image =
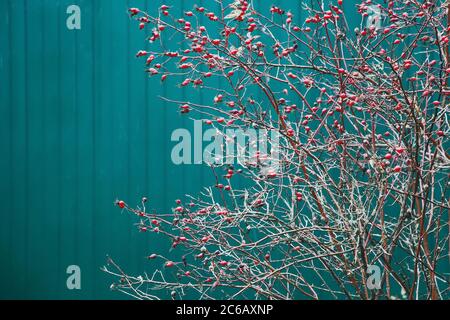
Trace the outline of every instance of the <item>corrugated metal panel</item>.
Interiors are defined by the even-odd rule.
[[[170,245],[161,242],[155,243],[156,236],[139,233],[133,226],[133,220],[112,206],[118,196],[134,205],[145,195],[149,197],[151,207],[160,210],[170,210],[174,200],[188,193],[196,194],[203,185],[214,182],[207,169],[197,166],[174,166],[170,160],[170,134],[176,127],[191,127],[190,121],[179,115],[176,109],[156,98],[169,93],[172,98],[184,99],[189,94],[183,89],[175,89],[172,82],[162,87],[158,79],[149,79],[143,71],[142,62],[133,58],[134,53],[145,46],[144,36],[125,14],[128,7],[135,6],[156,9],[163,1],[147,0],[0,0],[0,101],[1,181],[0,284],[0,298],[124,298],[108,291],[109,278],[99,270],[108,253],[134,274],[146,270],[144,257],[155,244],[163,249]],[[82,273],[82,291],[69,291],[66,287],[66,267],[72,264],[80,265]],[[82,29],[71,31],[66,28],[66,8],[73,3],[81,7],[82,13]],[[205,1],[180,1],[171,1],[179,14],[197,2],[206,5]],[[301,9],[299,1],[293,9],[290,1],[278,1],[292,10],[301,19]],[[194,99],[203,100],[200,92]]]
[[[115,198],[121,197],[135,205],[144,194],[149,197],[152,208],[169,211],[174,200],[188,192],[196,193],[203,183],[204,169],[197,166],[174,166],[170,160],[170,134],[175,128],[188,126],[189,122],[178,114],[176,109],[159,100],[157,96],[172,91],[172,97],[181,98],[185,92],[161,86],[159,79],[147,79],[141,62],[133,58],[135,52],[145,46],[144,34],[131,24],[126,12],[129,6],[156,8],[160,1],[131,1],[89,0],[65,1],[43,0],[1,0],[0,5],[0,110],[2,119],[1,132],[1,193],[3,197],[1,212],[0,269],[0,298],[124,298],[108,291],[109,278],[98,269],[104,264],[107,253],[116,258],[131,272],[145,271],[145,257],[156,238],[138,233],[130,217],[119,212],[113,205]],[[66,287],[66,267],[72,264],[80,265],[82,273],[82,291],[69,291]],[[72,4],[79,5],[82,11],[82,29],[73,31],[66,29],[66,8]],[[184,6],[177,6],[176,10],[182,12]]]

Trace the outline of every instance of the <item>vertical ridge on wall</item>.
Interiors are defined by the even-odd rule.
[[[94,225],[91,217],[96,215],[93,208],[95,188],[92,182],[92,178],[95,174],[93,166],[95,126],[94,112],[95,108],[94,102],[93,73],[92,71],[95,63],[95,57],[93,45],[93,32],[82,32],[76,31],[78,66],[77,76],[79,84],[78,97],[79,105],[84,107],[79,109],[78,116],[77,147],[77,163],[78,179],[77,192],[78,196],[76,200],[78,207],[76,219],[76,242],[90,244],[93,240],[93,231]],[[93,251],[92,246],[88,245],[82,246],[77,245],[77,260],[83,262],[80,266],[83,271],[83,280],[82,288],[88,292],[88,298],[93,297],[92,292],[92,284],[95,279],[94,275],[98,270],[99,267],[87,262],[93,260]],[[80,2],[80,7],[84,9],[82,24],[82,28],[93,30],[94,26],[92,18],[94,15],[93,1],[89,0],[84,0]]]
[[[57,165],[55,174],[56,178],[55,203],[56,211],[57,228],[56,232],[57,236],[57,265],[55,266],[58,286],[56,292],[60,292],[64,277],[60,269],[62,264],[62,254],[63,246],[62,242],[63,234],[61,224],[62,226],[62,218],[64,211],[63,212],[62,195],[62,185],[61,176],[63,171],[62,150],[62,137],[63,129],[62,122],[63,110],[62,106],[63,102],[62,85],[62,71],[61,73],[63,57],[62,46],[63,33],[62,29],[64,20],[60,13],[64,12],[60,0],[56,4],[56,10],[55,14],[57,34],[56,59],[57,64],[56,73],[56,79],[53,81],[57,90],[57,104],[55,107],[57,115],[56,131],[57,139],[56,150],[55,150],[57,161]]]
[[[97,297],[96,293],[95,276],[94,270],[96,269],[96,265],[92,262],[96,261],[94,253],[96,248],[97,248],[95,239],[96,225],[97,194],[98,194],[96,186],[97,176],[97,138],[98,127],[97,122],[97,103],[96,92],[97,86],[96,81],[97,77],[95,72],[97,64],[97,55],[96,32],[97,28],[96,21],[96,14],[97,10],[96,1],[92,1],[91,4],[90,23],[91,21],[91,52],[90,52],[92,63],[90,71],[92,94],[91,100],[92,106],[91,117],[92,115],[92,136],[91,140],[92,146],[92,155],[91,159],[92,175],[90,179],[92,186],[92,201],[90,204],[92,214],[89,220],[91,224],[91,229],[90,233],[91,239],[87,244],[91,249],[92,254],[91,259],[87,260],[86,263],[90,263],[91,276],[92,280],[90,288],[90,293],[92,297]]]
[[[11,221],[12,203],[11,199],[12,195],[12,183],[11,174],[2,168],[11,168],[12,164],[12,142],[11,128],[12,110],[7,106],[11,104],[11,98],[9,94],[11,91],[11,79],[12,75],[11,58],[11,29],[11,17],[9,8],[11,3],[3,1],[0,4],[0,37],[3,41],[0,41],[0,50],[3,54],[0,60],[0,103],[0,116],[3,121],[0,127],[0,144],[3,155],[0,159],[1,177],[3,181],[0,185],[0,192],[3,196],[5,200],[2,205],[2,211],[5,212],[0,228],[0,256],[10,255],[12,251],[11,236]],[[0,273],[5,275],[12,267],[11,260],[9,259],[0,264]],[[12,284],[10,277],[5,280],[4,286],[9,288]],[[0,298],[5,297],[5,292],[0,292]]]
[[[26,175],[26,143],[27,139],[26,130],[26,101],[25,82],[26,76],[25,53],[26,46],[25,41],[24,19],[11,19],[11,42],[11,59],[10,63],[14,66],[14,71],[11,75],[11,95],[10,106],[12,115],[11,128],[11,134],[13,141],[11,155],[12,160],[11,167],[11,172],[13,184],[11,189],[12,215],[11,227],[12,233],[11,239],[13,247],[10,253],[11,265],[11,270],[15,270],[17,273],[14,280],[14,284],[9,291],[4,293],[11,297],[24,297],[24,292],[26,284],[24,275],[26,274],[26,236],[26,217],[27,213],[26,206],[27,197],[26,184],[27,180]],[[10,1],[10,13],[16,13],[22,16],[25,12],[24,0],[20,1]],[[7,276],[12,276],[9,272]]]
[[[98,122],[97,141],[97,178],[96,185],[100,185],[103,187],[98,189],[95,201],[97,205],[95,212],[95,234],[96,252],[103,252],[107,255],[106,249],[113,237],[112,230],[108,227],[117,223],[117,215],[105,210],[112,209],[113,197],[117,197],[117,194],[113,195],[112,185],[113,181],[112,170],[112,164],[115,157],[119,155],[114,152],[113,144],[110,139],[116,137],[115,127],[112,120],[111,100],[110,97],[112,93],[111,83],[112,77],[111,71],[114,66],[112,65],[110,47],[113,37],[112,27],[116,24],[107,23],[111,19],[110,8],[107,1],[99,0],[97,2],[96,19],[95,23],[98,28],[95,36],[98,44],[96,51],[98,61],[96,65],[97,69],[95,71],[97,84],[95,93],[98,98],[96,108],[98,111],[97,124]],[[101,255],[97,255],[93,263],[98,266],[105,264],[105,257]],[[97,281],[95,287],[94,295],[100,294],[104,288],[102,282]],[[110,198],[110,207],[108,208],[106,203],[108,198]]]
[[[64,279],[66,266],[76,265],[76,253],[77,249],[76,236],[76,217],[78,213],[78,201],[77,186],[79,175],[77,166],[78,150],[77,140],[78,124],[78,114],[81,108],[79,104],[77,88],[78,67],[77,44],[77,34],[78,30],[69,30],[66,26],[64,17],[61,22],[61,42],[60,46],[61,54],[61,69],[59,70],[61,79],[61,102],[59,107],[61,114],[61,174],[60,178],[61,188],[61,224],[60,228],[61,236],[61,266],[62,280],[60,284],[62,291],[66,285]],[[67,7],[72,4],[68,1],[64,0],[61,4],[61,9],[64,13]],[[76,296],[77,291],[68,291],[71,297]]]
[[[37,236],[44,233],[45,225],[39,223],[45,213],[44,212],[42,188],[39,187],[45,178],[44,170],[35,170],[34,163],[43,163],[45,155],[43,153],[43,115],[45,114],[41,107],[43,98],[43,84],[42,80],[45,72],[42,65],[43,51],[42,17],[44,13],[42,3],[34,1],[26,1],[24,19],[26,21],[25,32],[26,74],[25,82],[26,106],[26,146],[27,150],[26,165],[27,189],[25,198],[26,204],[26,253],[27,257],[26,262],[26,271],[25,278],[26,284],[34,282],[40,286],[44,286],[43,279],[38,276],[45,271],[45,261],[42,257],[40,242]],[[26,296],[30,294],[28,284],[24,289]]]
[[[59,135],[60,130],[59,111],[59,87],[57,82],[59,71],[58,56],[59,40],[58,5],[48,6],[53,0],[47,0],[42,4],[45,9],[42,17],[43,25],[43,55],[42,66],[45,71],[42,78],[43,88],[43,100],[44,126],[43,130],[44,140],[43,151],[45,156],[43,170],[45,177],[43,184],[43,193],[44,211],[41,215],[42,223],[45,227],[42,236],[42,242],[46,245],[41,251],[43,254],[42,258],[48,266],[46,269],[46,284],[42,289],[44,294],[49,294],[52,288],[57,288],[62,278],[57,267],[59,264],[59,209]]]

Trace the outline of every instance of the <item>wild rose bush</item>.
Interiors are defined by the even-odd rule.
[[[274,153],[260,154],[237,166],[217,163],[211,165],[217,184],[206,188],[201,195],[179,200],[171,213],[153,213],[147,210],[144,198],[141,206],[134,208],[120,200],[116,205],[136,215],[140,231],[156,232],[169,241],[174,249],[180,251],[180,259],[173,261],[158,251],[147,258],[159,260],[162,267],[148,275],[130,276],[110,258],[105,271],[118,277],[112,288],[139,298],[157,299],[169,292],[175,299],[190,294],[202,299],[224,298],[299,299],[341,298],[354,299],[449,299],[449,159],[447,138],[449,133],[448,104],[450,71],[448,45],[448,4],[444,1],[363,1],[357,4],[334,1],[301,1],[303,19],[299,19],[287,8],[262,4],[258,7],[250,1],[217,1],[196,7],[180,16],[172,16],[172,7],[164,5],[150,14],[137,8],[129,8],[130,15],[148,36],[151,50],[137,52],[151,77],[160,77],[162,82],[175,79],[180,87],[192,88],[193,94],[202,89],[210,100],[202,104],[193,97],[191,101],[172,101],[184,116],[202,120],[205,125],[217,128],[261,129],[278,132],[277,152],[278,166],[273,169],[269,163]],[[179,50],[167,50],[168,43],[177,43]],[[200,25],[200,17],[209,23]],[[378,283],[375,271],[380,270]],[[219,88],[216,79],[222,80]]]

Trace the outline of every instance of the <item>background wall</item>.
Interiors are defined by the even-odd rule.
[[[135,6],[155,12],[162,2],[157,0],[0,0],[0,196],[0,298],[65,298],[126,298],[122,295],[109,291],[110,278],[99,269],[105,262],[108,253],[132,274],[148,270],[144,256],[152,252],[152,247],[169,248],[169,244],[151,235],[139,233],[133,226],[133,219],[112,205],[118,197],[133,205],[138,204],[142,196],[150,197],[149,206],[158,210],[170,210],[175,200],[186,193],[197,194],[202,185],[214,183],[208,170],[200,166],[174,166],[170,159],[172,130],[181,127],[193,128],[190,119],[180,116],[176,107],[162,102],[157,96],[169,94],[174,99],[190,96],[201,101],[202,95],[176,88],[173,82],[162,87],[158,78],[148,78],[143,71],[143,61],[134,58],[135,53],[146,46],[144,34],[127,15],[127,8]],[[73,264],[81,266],[82,290],[69,291],[66,286],[66,267]],[[68,30],[66,26],[67,8],[71,3],[81,7],[81,30]],[[164,1],[175,6],[171,13],[178,15],[193,8],[194,3],[211,7],[212,1],[178,1]],[[301,19],[300,1],[277,1],[277,3],[292,10],[297,19]]]

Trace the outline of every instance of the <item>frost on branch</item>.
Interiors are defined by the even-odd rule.
[[[265,130],[279,133],[276,168],[271,168],[273,153],[259,154],[237,165],[215,163],[210,165],[217,184],[205,187],[202,194],[178,201],[171,213],[151,213],[143,204],[135,209],[122,201],[118,205],[136,216],[141,232],[156,232],[168,241],[178,256],[170,259],[157,252],[149,253],[149,259],[160,266],[152,275],[130,276],[111,259],[105,271],[118,277],[112,288],[139,298],[212,298],[310,299],[331,298],[364,299],[449,299],[449,159],[447,138],[449,134],[448,79],[450,72],[448,45],[448,8],[445,1],[362,1],[302,1],[302,17],[294,14],[294,8],[261,5],[257,7],[250,1],[212,1],[176,17],[168,5],[148,13],[132,7],[129,12],[150,43],[150,50],[136,53],[150,77],[159,77],[164,84],[192,89],[189,101],[171,101],[184,116],[199,120],[223,133],[225,128]],[[206,103],[200,103],[194,98],[202,90]],[[377,280],[371,272],[375,268],[381,270]]]

